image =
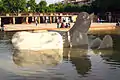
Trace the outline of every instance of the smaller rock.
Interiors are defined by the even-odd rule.
[[[90,48],[98,48],[100,45],[102,41],[100,38],[97,38],[93,40],[90,46]]]
[[[103,49],[112,48],[113,46],[113,41],[111,36],[110,35],[106,35],[103,39],[103,40],[100,45],[98,49]]]

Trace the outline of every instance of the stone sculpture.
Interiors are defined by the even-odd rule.
[[[23,49],[36,50],[51,49],[61,49],[66,46],[63,45],[63,40],[62,38],[63,34],[62,36],[57,32],[40,32],[36,33],[24,32],[17,32],[17,33],[13,35],[12,40],[13,46],[18,49],[20,50]],[[88,39],[87,32],[90,26],[91,22],[91,20],[89,14],[85,12],[81,12],[78,16],[76,21],[73,27],[67,32],[64,33],[66,34],[65,37],[66,40],[64,40],[64,43],[68,44],[67,45],[67,47],[73,47],[84,46],[84,45],[88,46]]]
[[[88,46],[88,38],[87,33],[90,27],[91,23],[91,17],[88,13],[84,12],[81,12],[78,16],[75,23],[72,28],[68,31],[68,33],[70,37],[69,42],[70,40],[70,46],[73,47],[79,47],[80,45],[80,47],[84,46]]]
[[[87,33],[90,27],[91,23],[91,15],[89,15],[89,14],[85,12],[80,12],[82,13],[78,13],[80,14],[78,15],[75,23],[71,29],[69,30],[70,34],[73,34],[76,30],[82,33]]]
[[[87,32],[90,26],[91,22],[91,15],[89,15],[89,14],[85,12],[80,12],[82,13],[78,13],[80,14],[78,15],[75,23],[71,29],[67,32],[63,32],[59,31],[57,32],[60,33],[62,35],[64,44],[63,43],[64,47],[81,47],[86,48],[87,47],[88,49],[88,39]]]
[[[36,50],[53,49],[63,49],[63,47],[79,47],[88,48],[88,44],[89,44],[88,40],[88,36],[87,34],[89,27],[90,29],[91,19],[91,15],[89,15],[89,14],[85,12],[80,12],[78,16],[75,23],[72,28],[68,31],[66,32],[62,32],[62,34],[59,32],[53,31],[33,32],[35,33],[25,32],[17,32],[17,33],[13,35],[12,40],[13,46],[18,49],[21,50],[21,49]],[[112,38],[111,40],[110,36],[106,36],[102,43],[100,45],[100,40],[97,40],[99,39],[93,41],[92,47],[97,47],[99,44],[99,49],[101,48],[112,47]],[[109,45],[105,43],[108,42],[109,42]],[[108,39],[110,40],[107,40]]]

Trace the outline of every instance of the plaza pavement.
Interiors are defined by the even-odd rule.
[[[29,30],[65,30],[65,31],[70,29],[68,28],[57,28],[57,24],[56,23],[48,24],[50,23],[46,24],[38,24],[37,27],[35,23],[31,23],[33,24],[11,24],[5,25],[5,31],[16,31]],[[101,30],[114,29],[116,24],[117,23],[91,23],[90,29],[88,30]],[[75,23],[71,23],[71,26],[75,25],[73,24]]]

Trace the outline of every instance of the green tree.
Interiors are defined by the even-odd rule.
[[[36,4],[35,0],[29,0],[27,3],[27,8],[30,8],[30,10],[28,11],[32,12],[36,12]]]
[[[4,11],[3,1],[1,0],[0,1],[0,5],[1,3],[0,8],[0,13],[3,13]]]
[[[39,6],[42,7],[46,7],[47,6],[47,2],[45,1],[40,1]]]
[[[91,6],[89,5],[83,5],[79,8],[81,8],[81,11],[86,11],[84,12],[92,13]]]
[[[64,9],[65,5],[61,3],[54,4],[56,5],[56,12],[64,12]]]
[[[55,4],[50,4],[48,7],[48,12],[56,12],[56,8]]]
[[[67,12],[72,12],[73,8],[72,10],[73,6],[72,4],[66,4],[64,8],[64,11]]]
[[[45,1],[40,1],[38,5],[37,6],[37,7],[36,11],[39,12],[43,12],[43,13],[47,11],[47,2]]]
[[[99,13],[97,12],[102,12],[111,11],[120,10],[120,6],[119,3],[120,5],[120,0],[96,0],[94,1],[93,1],[91,6],[94,12]]]
[[[9,12],[16,13],[25,11],[26,7],[26,0],[2,0],[3,2],[3,4],[5,12]]]

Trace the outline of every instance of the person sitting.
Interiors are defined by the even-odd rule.
[[[65,26],[63,22],[62,21],[61,26],[60,28],[64,28]]]
[[[70,28],[70,23],[66,23],[65,29],[66,28]]]
[[[65,28],[68,28],[68,23],[66,23]]]

